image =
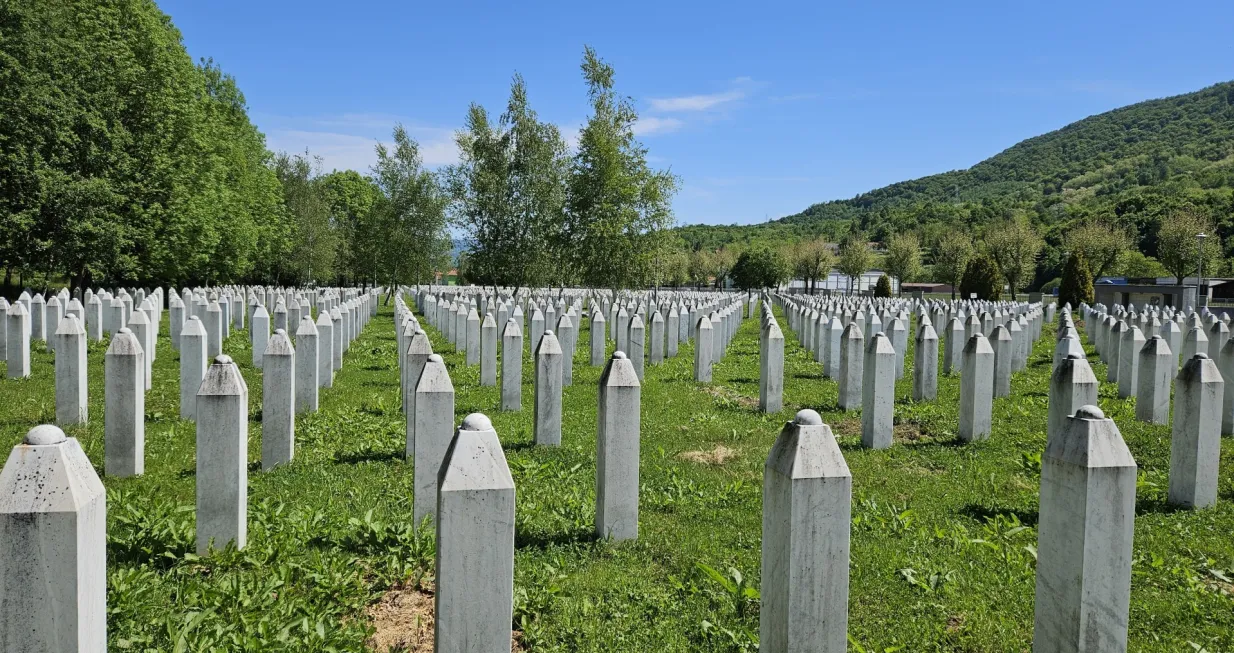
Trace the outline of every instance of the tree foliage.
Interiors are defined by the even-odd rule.
[[[892,296],[892,288],[890,280],[887,274],[883,274],[878,278],[873,291],[873,296],[877,298],[888,298]]]
[[[1091,305],[1094,301],[1093,277],[1090,271],[1091,264],[1085,258],[1083,250],[1077,250],[1070,254],[1066,263],[1059,287],[1059,304],[1070,304],[1073,308],[1077,308],[1083,303]]]
[[[461,161],[445,171],[456,221],[468,232],[469,276],[480,283],[518,287],[566,282],[566,267],[558,264],[566,244],[561,237],[567,168],[566,145],[555,125],[540,121],[529,105],[524,78],[515,74],[506,109],[497,125],[492,124],[482,106],[471,104],[464,129],[456,135]]]
[[[208,60],[194,65],[170,21],[148,0],[63,1],[0,3],[0,215],[0,258],[7,276],[64,275],[74,284],[144,280],[213,281],[272,275],[272,257],[285,249],[288,230],[279,187],[263,137],[248,120],[243,99],[233,80]]]
[[[962,277],[969,261],[973,254],[973,243],[967,234],[959,230],[948,230],[938,240],[934,248],[933,261],[933,275],[935,280],[947,283],[952,286],[952,299],[954,299]]]
[[[919,237],[914,233],[903,233],[892,236],[888,244],[884,264],[886,272],[897,279],[901,284],[913,281],[921,273],[921,249]]]
[[[990,301],[994,301],[1000,298],[1003,285],[1003,275],[997,263],[990,256],[983,254],[970,258],[960,283],[960,291],[963,299],[968,299],[975,295],[977,299]]]
[[[986,231],[984,240],[989,253],[1001,270],[1014,297],[1024,280],[1032,276],[1043,242],[1033,226],[1024,219],[1011,219],[993,226]]]
[[[1091,278],[1099,278],[1119,268],[1119,261],[1134,248],[1131,236],[1127,229],[1119,227],[1102,220],[1093,220],[1076,224],[1067,231],[1064,242],[1074,252],[1078,252],[1089,267]]]
[[[388,285],[432,282],[435,272],[444,270],[449,263],[452,243],[446,228],[446,209],[448,198],[434,174],[423,167],[418,145],[401,124],[394,127],[392,149],[381,143],[376,146],[378,160],[372,171],[373,180],[380,192],[373,209],[373,230],[363,234],[366,250],[372,252],[376,281]]]
[[[1221,249],[1220,238],[1213,228],[1211,220],[1201,212],[1190,208],[1184,208],[1172,213],[1167,220],[1162,221],[1158,238],[1158,250],[1160,263],[1181,283],[1184,277],[1195,274],[1202,258],[1209,275],[1215,271]],[[1197,236],[1200,232],[1207,235],[1201,246],[1197,241]]]
[[[747,290],[777,287],[789,278],[790,271],[788,265],[779,251],[768,247],[759,247],[742,252],[732,268],[732,277],[735,284],[743,290]]]
[[[825,281],[828,277],[837,260],[831,245],[821,238],[799,242],[789,249],[789,259],[791,263],[793,275],[805,281],[808,293],[814,294],[816,283],[821,280]]]
[[[669,172],[652,170],[647,164],[645,147],[636,140],[633,129],[638,117],[631,100],[618,95],[614,89],[614,68],[600,58],[591,47],[586,47],[581,67],[593,113],[580,133],[578,148],[571,165],[566,191],[566,217],[562,237],[570,246],[568,258],[560,263],[570,264],[572,273],[584,284],[595,287],[628,288],[646,284],[659,240],[673,223],[671,200],[678,186],[678,180]]]
[[[837,266],[838,270],[850,278],[850,288],[855,291],[857,287],[857,280],[874,265],[874,254],[864,234],[857,233],[849,236],[841,246]]]

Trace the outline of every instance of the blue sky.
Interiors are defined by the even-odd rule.
[[[639,131],[654,166],[670,169],[683,180],[674,208],[679,223],[745,224],[795,213],[816,202],[849,197],[889,183],[969,166],[1017,142],[1093,114],[1138,101],[1182,93],[1234,78],[1234,3],[1229,0],[1159,1],[918,2],[501,3],[281,0],[162,0],[159,4],[182,32],[191,56],[212,57],[236,78],[271,149],[319,153],[327,167],[366,169],[374,161],[373,146],[401,121],[421,144],[426,163],[436,166],[455,160],[452,136],[473,100],[499,113],[515,71],[526,77],[532,108],[573,135],[589,113],[578,64],[588,43],[616,68],[618,91],[633,98],[641,116]]]

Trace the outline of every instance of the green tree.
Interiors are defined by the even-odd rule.
[[[1210,219],[1199,211],[1192,208],[1184,208],[1171,213],[1168,218],[1161,222],[1157,239],[1158,260],[1180,284],[1185,277],[1196,273],[1202,258],[1206,270],[1215,271],[1220,260],[1221,243]],[[1207,235],[1201,246],[1196,237],[1200,232]]]
[[[888,298],[892,296],[892,290],[890,280],[887,274],[883,274],[878,278],[872,295],[877,298]]]
[[[1008,220],[992,226],[985,232],[985,241],[987,249],[1006,279],[1013,298],[1024,280],[1032,278],[1038,256],[1044,244],[1042,239],[1027,220],[1020,218]]]
[[[417,144],[400,124],[393,129],[394,144],[392,150],[381,143],[376,146],[378,160],[373,169],[373,178],[381,194],[374,207],[373,229],[362,236],[369,242],[364,246],[373,253],[377,280],[390,286],[430,282],[436,272],[443,271],[449,265],[452,243],[446,228],[446,209],[448,198],[432,172],[423,168]]]
[[[1069,229],[1065,238],[1066,245],[1073,252],[1079,252],[1090,269],[1091,277],[1095,279],[1104,276],[1118,267],[1120,259],[1135,249],[1129,231],[1102,220],[1085,221]]]
[[[678,179],[666,171],[654,171],[647,166],[645,148],[635,139],[633,129],[638,117],[631,100],[617,95],[614,89],[614,69],[587,46],[581,66],[593,112],[580,134],[578,148],[572,163],[567,186],[566,219],[562,234],[563,250],[570,253],[559,263],[571,265],[572,271],[582,283],[592,287],[629,288],[646,283],[660,236],[673,222],[671,200],[677,189]]]
[[[305,284],[312,282],[325,282],[333,278],[342,238],[331,220],[331,207],[326,187],[320,174],[321,160],[305,154],[290,155],[281,152],[275,159],[274,169],[282,187],[285,210],[290,218],[291,231],[288,250],[280,261],[277,280],[288,283]]]
[[[1000,298],[1003,285],[1003,275],[996,261],[987,255],[977,255],[969,260],[960,283],[960,291],[962,298],[968,299],[974,296],[979,300],[995,301]]]
[[[1059,304],[1069,303],[1073,308],[1077,308],[1083,303],[1092,304],[1094,300],[1093,278],[1090,272],[1090,265],[1086,260],[1082,249],[1071,253],[1066,262],[1059,287]]]
[[[743,252],[738,258],[732,269],[732,277],[736,285],[743,290],[747,290],[777,287],[788,279],[790,272],[787,263],[782,255],[777,251],[765,246],[761,246]]]
[[[864,234],[857,233],[849,236],[841,246],[838,260],[837,269],[850,278],[850,291],[855,292],[858,288],[858,279],[873,266],[874,255]]]
[[[688,276],[692,284],[697,288],[701,288],[709,283],[712,273],[714,265],[713,259],[714,253],[705,249],[703,250],[696,250],[690,253],[688,265]]]
[[[921,250],[919,238],[915,233],[903,233],[892,236],[888,244],[887,251],[884,261],[884,267],[889,274],[897,279],[901,284],[913,281],[921,272]]]
[[[555,282],[564,284],[566,267],[557,264],[565,252],[560,249],[569,242],[561,238],[567,165],[566,146],[556,126],[539,120],[529,106],[524,79],[516,74],[512,83],[507,107],[498,124],[493,126],[482,106],[471,104],[464,130],[455,135],[461,161],[445,171],[456,221],[467,231],[472,277],[486,279],[488,283],[518,288]]]
[[[373,180],[353,170],[333,172],[324,176],[321,181],[329,208],[331,224],[339,234],[338,278],[341,283],[358,282],[368,284],[377,282],[375,262],[377,254],[370,249],[378,243],[365,235],[376,229],[374,208],[381,194]]]
[[[831,245],[824,239],[819,238],[800,242],[794,245],[791,250],[791,258],[793,273],[806,283],[807,290],[810,294],[814,294],[816,283],[827,278],[836,262],[836,258]]]
[[[945,282],[952,286],[952,299],[956,299],[956,290],[959,286],[968,263],[973,254],[973,243],[967,234],[958,230],[948,230],[939,239],[934,250],[934,256],[933,275],[936,280]]]

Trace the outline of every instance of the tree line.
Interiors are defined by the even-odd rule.
[[[310,153],[271,153],[251,119],[235,80],[208,59],[193,63],[178,31],[151,0],[68,0],[57,3],[0,3],[0,214],[0,253],[5,290],[66,282],[73,286],[105,284],[324,283],[423,283],[456,264],[465,280],[514,287],[575,284],[624,289],[658,282],[674,254],[667,245],[677,177],[647,166],[646,150],[632,132],[638,117],[631,99],[616,93],[613,68],[587,47],[581,68],[592,112],[572,153],[556,125],[541,120],[530,106],[525,82],[516,74],[507,107],[493,120],[482,106],[472,105],[457,139],[461,162],[437,171],[425,169],[415,140],[397,125],[390,145],[376,144],[377,163],[368,171],[323,171],[321,159]],[[453,229],[465,235],[456,261]]]

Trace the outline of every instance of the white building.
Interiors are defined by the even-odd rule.
[[[816,281],[814,285],[816,294],[823,294],[827,292],[842,294],[850,294],[851,288],[851,278],[835,270],[832,270],[826,279]],[[857,292],[872,292],[879,278],[885,274],[882,270],[870,270],[857,279]],[[808,285],[806,281],[799,279],[792,279],[786,288],[789,293],[808,293]],[[893,294],[899,294],[899,280],[889,276]]]

